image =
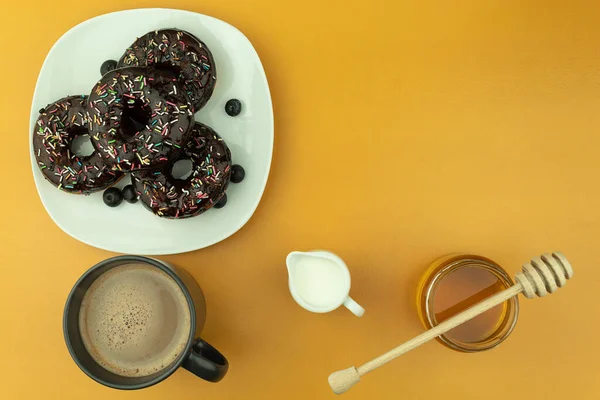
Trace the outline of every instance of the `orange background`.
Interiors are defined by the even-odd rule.
[[[600,206],[598,151],[600,147],[600,6],[597,1],[558,1],[474,0],[455,2],[413,0],[391,1],[306,1],[290,3],[272,0],[74,1],[3,2],[0,115],[3,149],[0,161],[2,175],[0,244],[3,256],[0,284],[0,397],[4,399],[333,399],[326,380],[330,372],[366,361],[421,332],[412,296],[420,273],[436,257],[451,252],[472,252],[493,258],[512,273],[533,256],[559,248],[569,257],[576,271],[574,279],[558,293],[540,300],[521,300],[521,317],[511,337],[497,349],[479,354],[458,354],[433,341],[369,375],[343,398],[348,399],[500,399],[553,398],[597,399],[600,395],[600,349],[596,335],[600,326]],[[209,14],[235,25],[251,39],[265,66],[274,102],[276,141],[272,170],[264,197],[252,220],[238,234],[208,249],[160,258],[184,267],[198,280],[206,293],[209,313],[204,337],[227,355],[231,364],[230,374],[219,384],[204,383],[182,370],[159,385],[139,392],[121,392],[102,387],[86,377],[71,360],[62,339],[61,321],[64,302],[73,283],[91,265],[114,254],[79,243],[62,232],[50,219],[37,196],[30,169],[28,139],[30,103],[39,68],[55,40],[77,23],[106,12],[142,6],[167,6]],[[352,296],[368,310],[361,320],[343,309],[321,316],[301,309],[289,296],[284,259],[289,250],[329,248],[346,259],[353,277]]]

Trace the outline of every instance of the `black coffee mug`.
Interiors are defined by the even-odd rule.
[[[218,382],[223,378],[228,369],[228,362],[222,354],[206,342],[198,337],[203,328],[206,316],[206,310],[204,296],[197,282],[184,270],[167,264],[158,260],[140,256],[126,255],[114,257],[103,261],[90,268],[76,283],[67,298],[63,319],[63,330],[67,347],[73,359],[82,371],[97,382],[112,388],[127,390],[139,389],[151,386],[167,378],[181,366],[201,378],[211,382]],[[172,363],[156,373],[142,377],[127,377],[118,375],[105,369],[94,360],[85,347],[79,329],[79,312],[84,295],[94,281],[108,270],[126,264],[141,264],[158,268],[168,274],[179,286],[186,297],[191,317],[191,326],[188,340],[185,349]]]

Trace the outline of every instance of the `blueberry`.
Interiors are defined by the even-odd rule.
[[[221,199],[214,205],[214,208],[219,209],[223,208],[226,205],[227,201],[227,194],[225,193]]]
[[[117,61],[113,60],[107,60],[101,65],[100,70],[102,76],[103,76],[107,73],[117,68]]]
[[[103,200],[106,205],[110,207],[117,207],[122,202],[123,198],[123,193],[117,188],[112,187],[105,190],[103,194]]]
[[[242,109],[242,104],[239,100],[235,99],[231,99],[226,103],[225,108],[226,113],[230,116],[236,116],[240,114]]]
[[[124,187],[122,191],[124,200],[128,202],[129,203],[136,203],[138,200],[137,194],[135,190],[132,185],[128,185]]]
[[[243,167],[239,165],[233,165],[231,173],[231,176],[230,181],[233,183],[238,183],[242,182],[245,177],[245,171]]]

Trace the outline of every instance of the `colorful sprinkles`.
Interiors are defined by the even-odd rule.
[[[34,128],[33,137],[33,145],[37,163],[44,177],[55,186],[64,191],[77,194],[87,194],[104,189],[114,184],[124,175],[120,172],[112,171],[97,151],[87,156],[80,156],[72,152],[70,147],[72,142],[76,137],[88,134],[88,117],[86,111],[87,96],[69,96],[40,109],[40,114]]]
[[[228,186],[231,173],[231,153],[224,141],[216,132],[206,125],[195,123],[190,140],[183,146],[181,155],[170,161],[161,171],[141,171],[132,173],[132,183],[142,202],[158,216],[169,218],[185,218],[198,215],[214,206],[223,196]],[[192,161],[192,174],[184,180],[174,178],[171,173],[174,163],[183,159],[188,159]]]
[[[202,108],[209,100],[213,92],[217,77],[215,63],[211,53],[207,46],[193,35],[184,31],[168,29],[150,32],[136,40],[126,51],[119,62],[119,67],[136,66],[150,67],[155,66],[166,66],[176,74],[180,84],[190,98],[196,111]],[[174,87],[172,93],[177,94],[178,88]]]
[[[183,91],[175,93],[178,83],[175,75],[166,71],[158,71],[150,68],[131,67],[110,71],[96,84],[91,93],[88,104],[88,118],[89,130],[98,151],[115,170],[128,172],[142,169],[159,168],[169,159],[177,154],[181,145],[187,141],[193,121],[193,108],[188,107],[189,99]]]

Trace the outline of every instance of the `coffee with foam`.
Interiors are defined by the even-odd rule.
[[[79,315],[79,327],[84,345],[94,360],[104,368],[118,375],[128,377],[141,377],[151,375],[164,369],[180,357],[192,335],[190,308],[184,292],[175,280],[165,272],[158,268],[142,264],[129,264],[116,267],[106,272],[94,281],[87,291],[82,302]]]

